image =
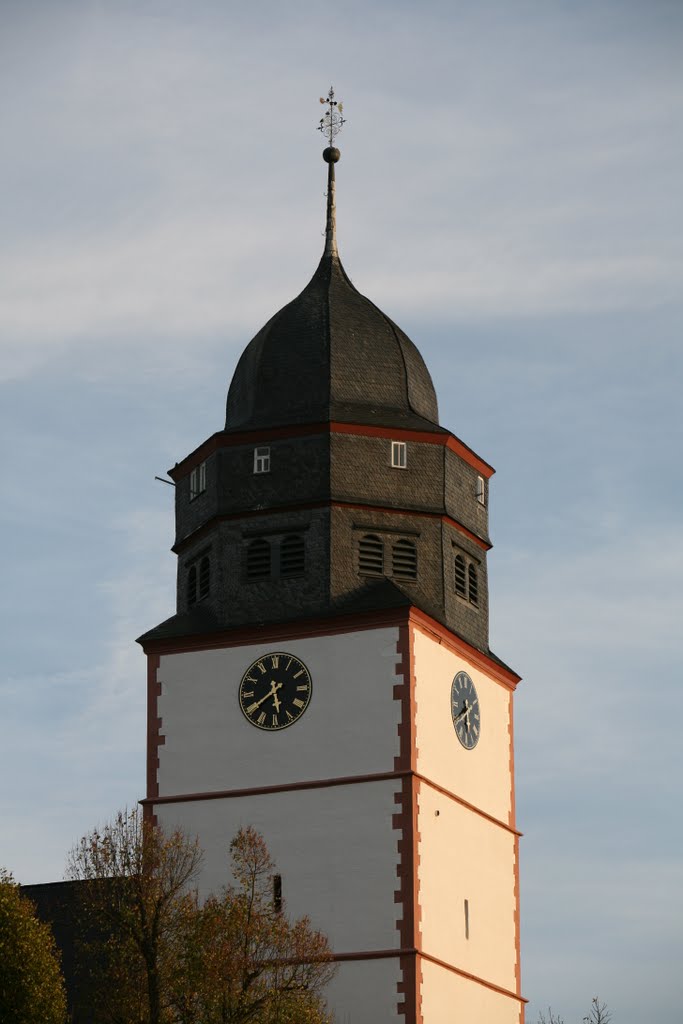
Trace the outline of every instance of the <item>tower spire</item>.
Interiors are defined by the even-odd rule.
[[[335,99],[334,89],[331,85],[327,98],[321,97],[319,103],[328,105],[328,110],[320,120],[318,128],[329,143],[323,152],[323,159],[328,163],[328,177],[325,243],[324,256],[338,256],[336,233],[336,188],[334,164],[340,159],[340,151],[333,144],[345,121],[342,115],[343,109],[343,104]]]

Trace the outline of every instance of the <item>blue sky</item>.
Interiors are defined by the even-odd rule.
[[[264,321],[306,284],[322,248],[324,178],[317,101],[333,81],[348,117],[338,174],[338,222],[342,259],[355,284],[395,318],[419,346],[435,378],[443,422],[497,468],[490,499],[494,549],[490,557],[492,648],[521,673],[516,724],[519,824],[522,831],[523,980],[531,1022],[549,1002],[568,1022],[580,1020],[596,992],[612,1006],[616,1024],[680,1021],[683,900],[680,721],[683,536],[681,531],[682,221],[683,7],[677,2],[534,2],[314,3],[99,2],[3,4],[0,40],[0,387],[0,439],[3,461],[3,710],[0,737],[1,860],[25,883],[61,878],[67,849],[86,829],[144,792],[144,663],[133,638],[173,611],[172,490],[153,480],[223,424],[226,390],[239,352]]]

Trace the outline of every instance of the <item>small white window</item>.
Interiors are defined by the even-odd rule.
[[[256,474],[270,472],[270,447],[256,447],[254,450],[254,461],[253,472]]]
[[[206,491],[206,462],[204,461],[192,470],[190,476],[190,500],[193,500]]]
[[[477,501],[482,505],[486,505],[486,487],[484,478],[480,475],[477,478],[476,495]]]
[[[396,441],[392,441],[391,454],[391,465],[395,468],[407,468],[407,446],[405,442]]]

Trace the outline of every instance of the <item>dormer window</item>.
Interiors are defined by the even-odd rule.
[[[407,446],[405,442],[397,441],[391,441],[391,466],[394,468],[399,468],[403,469],[407,468]]]
[[[270,472],[270,447],[256,447],[254,450],[253,473],[256,474],[266,473]]]
[[[479,475],[477,478],[476,493],[476,499],[482,506],[486,506],[486,484],[483,476]]]
[[[190,472],[190,501],[194,500],[206,491],[206,463],[204,460]]]

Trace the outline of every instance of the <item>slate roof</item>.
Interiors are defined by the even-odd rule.
[[[249,343],[239,361],[228,393],[226,431],[239,431],[330,420],[440,432],[437,401],[432,379],[417,348],[397,325],[353,286],[337,254],[325,254],[308,285],[300,295],[274,315]]]

